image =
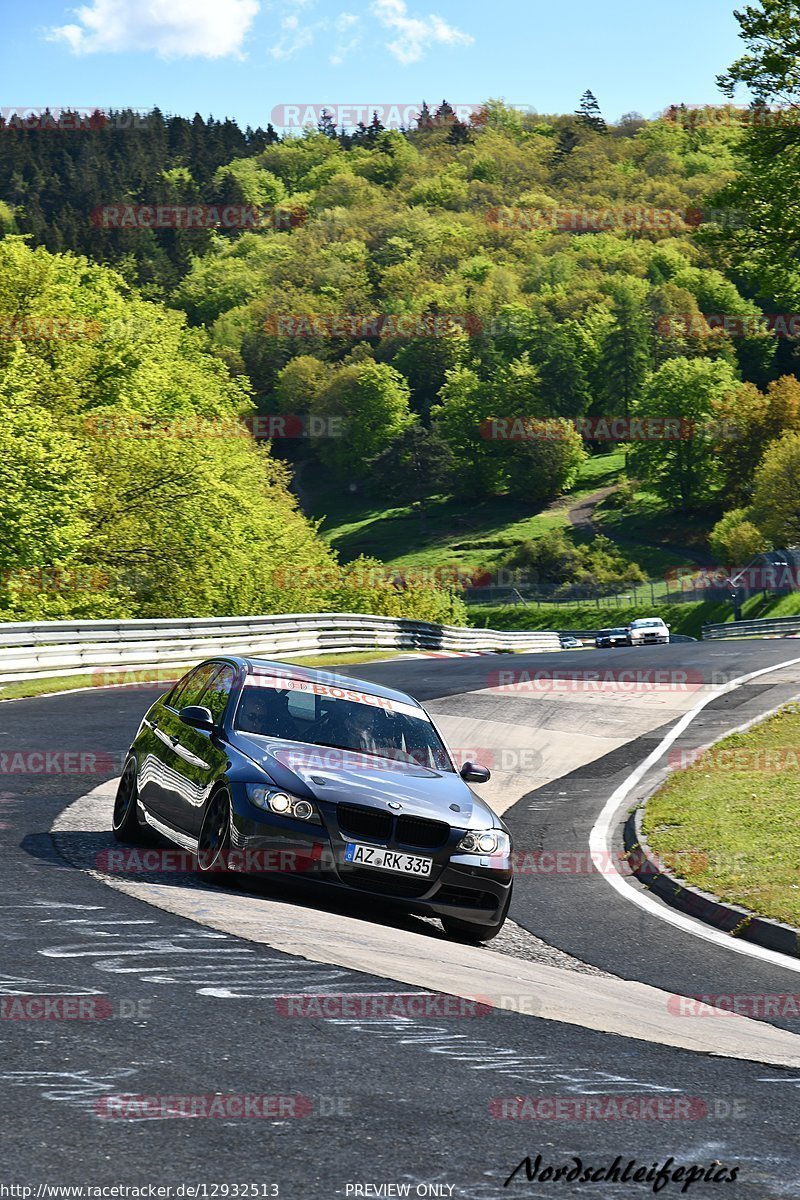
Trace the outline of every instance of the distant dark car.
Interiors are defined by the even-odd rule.
[[[596,648],[612,648],[618,646],[625,646],[629,645],[628,629],[623,627],[599,630],[595,637],[595,644]]]
[[[511,836],[503,823],[466,785],[488,781],[488,769],[467,761],[459,770],[425,709],[410,696],[366,682],[274,662],[228,657],[205,662],[191,671],[149,709],[130,748],[114,804],[113,829],[118,841],[137,842],[147,826],[197,857],[198,870],[206,874],[227,870],[301,877],[333,887],[401,903],[406,909],[439,917],[447,933],[483,942],[497,935],[505,921],[512,893]]]

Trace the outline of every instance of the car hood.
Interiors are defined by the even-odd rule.
[[[385,810],[388,801],[402,804],[402,814],[445,821],[457,828],[483,828],[501,823],[494,813],[466,784],[457,774],[372,757],[356,751],[348,752],[258,735],[237,733],[236,743],[240,750],[265,770],[278,786],[294,793],[331,803],[348,802]]]

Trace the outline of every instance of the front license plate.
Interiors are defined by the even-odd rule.
[[[345,851],[345,861],[357,865],[421,877],[431,876],[433,860],[426,857],[416,856],[356,843],[347,843]]]

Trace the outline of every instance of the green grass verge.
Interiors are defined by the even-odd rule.
[[[646,804],[643,829],[652,848],[688,882],[757,914],[800,926],[800,885],[797,868],[800,850],[800,705],[791,705],[748,732],[727,737],[691,767],[675,773]],[[767,769],[769,752],[772,756],[772,769]]]
[[[590,630],[614,626],[625,626],[638,617],[661,616],[671,627],[672,632],[699,638],[703,623],[725,621],[730,614],[731,605],[727,603],[687,603],[644,605],[625,607],[609,606],[601,599],[599,608],[594,602],[575,604],[536,604],[532,602],[525,606],[471,605],[469,611],[471,623],[477,627],[510,630]]]
[[[187,668],[165,668],[154,671],[120,671],[110,668],[91,674],[21,681],[0,686],[0,700],[26,698],[65,691],[102,686],[102,682],[154,685],[166,683],[179,677]],[[279,661],[314,667],[320,667],[378,661],[403,656],[409,652],[388,649],[380,650],[322,655],[310,657],[284,656]]]
[[[751,598],[742,605],[743,616],[751,620],[791,616],[800,614],[800,593],[764,597],[760,595]]]
[[[659,603],[656,596],[656,604],[618,605],[613,598],[587,602],[555,604],[530,602],[525,606],[478,604],[469,606],[470,623],[476,627],[503,630],[542,630],[595,629],[627,624],[638,617],[659,616],[669,624],[673,633],[701,638],[703,624],[733,622],[733,610],[730,601],[670,603]],[[800,592],[784,596],[754,596],[741,606],[744,619],[770,618],[800,614]]]

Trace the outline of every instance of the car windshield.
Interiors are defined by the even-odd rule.
[[[283,679],[253,675],[246,680],[235,719],[235,727],[242,732],[377,757],[437,770],[455,772],[444,744],[424,712],[412,704],[386,699],[359,691],[356,684],[352,690],[303,680]]]
[[[623,635],[623,636],[627,634],[627,630],[624,628],[617,628],[612,631],[613,635],[620,636],[618,635]]]
[[[663,626],[663,622],[659,619],[644,619],[633,622],[633,628],[660,628]]]

